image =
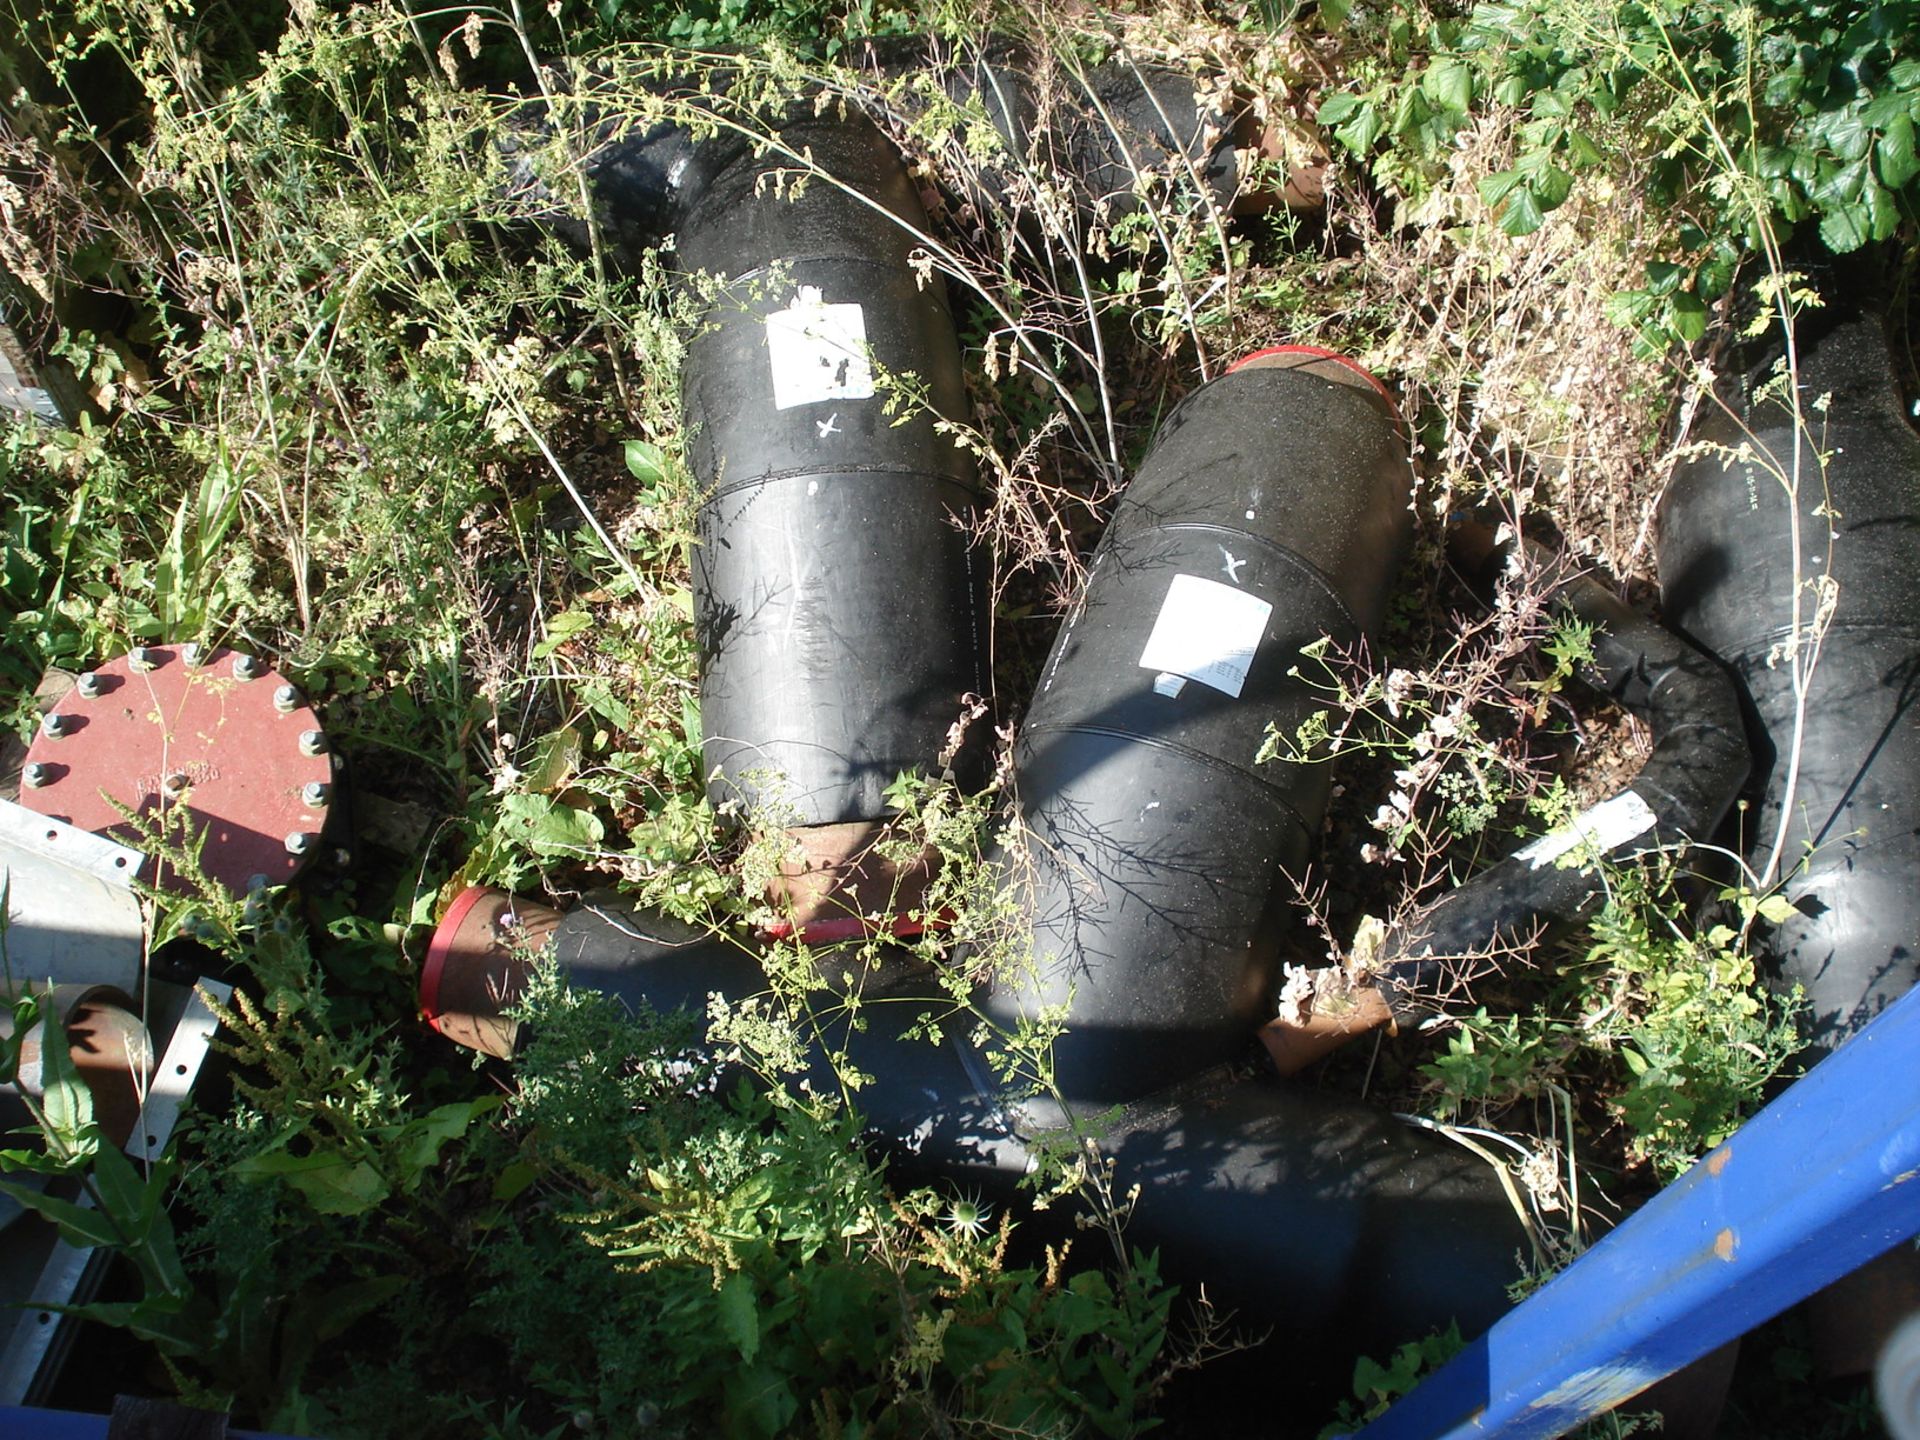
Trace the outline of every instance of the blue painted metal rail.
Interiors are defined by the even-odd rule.
[[[1633,1397],[1648,1386],[1920,1232],[1920,996],[1920,989],[1902,998],[1715,1150],[1361,1433],[1362,1440],[1552,1437]]]

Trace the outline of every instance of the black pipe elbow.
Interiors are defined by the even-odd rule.
[[[982,113],[1000,137],[1006,156],[987,168],[1013,180],[1032,154],[1042,159],[1047,183],[1061,185],[1075,212],[1117,219],[1138,209],[1141,177],[1187,172],[1223,212],[1236,200],[1249,141],[1247,117],[1218,111],[1190,76],[1164,66],[1109,63],[1074,77],[1072,84],[1054,84],[1023,46],[997,39],[964,55],[938,55],[924,36],[870,40],[861,47],[861,61],[887,79],[933,70],[941,92],[957,109]],[[715,128],[698,135],[682,119],[631,125],[616,87],[589,73],[584,162],[600,240],[616,259],[628,264],[675,233],[701,208],[713,173],[757,143],[727,117],[733,87],[707,73],[639,82],[692,116],[709,115]],[[499,144],[517,186],[524,194],[550,193],[522,155],[535,147],[547,124],[544,106],[533,105]],[[925,117],[929,98],[909,89],[890,99],[881,93],[845,96],[834,107],[843,116],[862,114],[910,125]],[[558,206],[547,222],[584,245],[588,227]],[[812,113],[786,115],[779,129]]]
[[[1920,445],[1899,394],[1882,317],[1840,301],[1804,317],[1798,327],[1799,424],[1767,365],[1742,378],[1697,438],[1714,450],[1679,469],[1661,503],[1658,540],[1666,610],[1676,625],[1724,657],[1745,688],[1761,759],[1756,812],[1741,840],[1751,866],[1764,869],[1783,835],[1778,872],[1797,915],[1762,940],[1769,974],[1780,987],[1800,985],[1810,1002],[1804,1029],[1814,1057],[1834,1049],[1920,979],[1920,590]],[[1802,696],[1795,693],[1794,664],[1814,657]],[[1799,480],[1789,493],[1798,444]]]
[[[1551,597],[1553,606],[1593,629],[1593,657],[1580,676],[1647,723],[1655,741],[1652,753],[1629,787],[1459,886],[1416,920],[1389,936],[1378,966],[1382,988],[1395,1019],[1409,1023],[1428,1011],[1443,988],[1447,959],[1467,955],[1535,928],[1570,924],[1590,913],[1606,893],[1595,860],[1620,862],[1654,848],[1678,848],[1709,839],[1729,813],[1750,773],[1751,759],[1737,687],[1725,668],[1672,633],[1642,616],[1599,582],[1583,574],[1560,584]]]

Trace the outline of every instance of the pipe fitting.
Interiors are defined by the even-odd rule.
[[[1187,397],[1169,416],[1119,504],[1091,563],[1084,593],[1048,656],[1015,751],[1026,852],[1004,857],[1031,900],[1031,976],[1003,978],[982,1006],[991,1020],[1010,1029],[1042,1007],[1067,1014],[1067,1032],[1053,1047],[1058,1082],[1069,1100],[1096,1106],[1124,1102],[1235,1057],[1271,1013],[1279,957],[1266,924],[1279,873],[1303,869],[1330,792],[1326,766],[1256,766],[1269,724],[1289,732],[1320,707],[1298,670],[1302,649],[1324,639],[1351,646],[1374,634],[1411,534],[1412,473],[1396,411],[1379,383],[1344,358],[1297,346],[1262,352]]]

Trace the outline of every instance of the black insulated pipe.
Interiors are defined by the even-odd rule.
[[[1137,1193],[1125,1232],[1129,1246],[1160,1252],[1163,1275],[1254,1326],[1271,1326],[1296,1369],[1289,1384],[1309,1383],[1317,1365],[1336,1366],[1454,1322],[1476,1334],[1507,1309],[1507,1287],[1521,1277],[1527,1235],[1491,1166],[1438,1136],[1404,1126],[1375,1108],[1276,1082],[1212,1070],[1102,1118],[1095,1134],[1116,1196]],[[516,1024],[501,1014],[518,999],[535,956],[550,954],[573,985],[596,988],[635,1009],[705,1011],[710,993],[738,1003],[767,989],[758,957],[738,944],[610,900],[590,900],[563,914],[478,888],[460,897],[436,933],[422,979],[422,1006],[442,1034],[505,1058],[520,1044]],[[950,1018],[953,1002],[927,982],[895,973],[864,982],[861,1009],[867,1027],[830,1036],[873,1081],[857,1094],[872,1142],[897,1180],[954,1183],[1007,1204],[1044,1143],[1061,1141],[975,1082],[984,1064],[956,1038],[938,1046],[906,1036],[927,1014]],[[815,1087],[837,1087],[837,1078],[823,1064],[809,1077]]]
[[[1269,723],[1290,734],[1319,704],[1296,670],[1302,647],[1327,637],[1349,648],[1374,633],[1411,534],[1411,468],[1393,404],[1369,375],[1321,350],[1292,346],[1259,355],[1188,396],[1170,415],[1120,502],[1092,561],[1083,596],[1054,644],[1014,752],[1032,922],[1032,976],[1001,985],[983,1004],[988,1016],[1009,1030],[1042,1007],[1067,1008],[1067,1032],[1054,1047],[1059,1087],[1068,1103],[1102,1105],[1128,1101],[1234,1057],[1273,1009],[1278,950],[1258,941],[1282,871],[1302,872],[1329,795],[1326,766],[1256,766]]]
[[[1592,576],[1581,574],[1550,584],[1549,604],[1558,612],[1591,627],[1593,655],[1577,674],[1649,725],[1654,750],[1628,788],[1597,804],[1453,889],[1419,915],[1389,931],[1363,985],[1356,986],[1341,970],[1320,970],[1314,992],[1262,1030],[1262,1039],[1281,1074],[1293,1074],[1361,1034],[1395,1023],[1415,1024],[1429,1017],[1454,988],[1459,964],[1540,930],[1565,927],[1590,914],[1605,896],[1604,863],[1621,864],[1658,847],[1675,850],[1708,840],[1727,816],[1750,772],[1750,753],[1736,684],[1719,663],[1637,612]],[[1485,527],[1471,526],[1456,535],[1453,550],[1470,570],[1483,573],[1503,557]]]
[[[1136,208],[1135,187],[1142,177],[1187,174],[1223,211],[1250,198],[1241,194],[1249,155],[1261,146],[1250,115],[1217,111],[1191,76],[1163,66],[1108,63],[1074,77],[1043,70],[1019,44],[995,40],[964,55],[941,56],[922,36],[870,40],[861,47],[861,61],[884,77],[933,73],[943,96],[961,111],[981,113],[999,134],[1006,154],[984,166],[1016,180],[1031,154],[1048,166],[1042,180],[1059,186],[1082,217],[1104,210],[1113,219]],[[642,77],[636,84],[681,107],[685,116],[635,129],[622,122],[635,83],[587,75],[586,165],[599,235],[617,259],[630,264],[702,208],[710,173],[756,142],[734,128],[731,74],[705,65],[683,76]],[[831,114],[852,116],[864,110],[874,118],[909,126],[926,118],[931,98],[908,87],[890,99],[881,94],[836,96]],[[499,142],[524,193],[549,193],[521,157],[546,129],[542,107],[528,107],[520,127]],[[547,223],[585,244],[588,228],[578,220],[556,212]],[[693,134],[696,118],[716,124],[714,133]]]
[[[1167,67],[1116,61],[1082,71],[1069,69],[1055,58],[1045,65],[1020,44],[999,40],[938,56],[921,36],[869,40],[861,48],[860,59],[884,77],[932,74],[942,94],[962,113],[982,113],[1000,137],[1005,151],[984,164],[985,177],[1021,185],[1030,159],[1045,167],[1037,179],[1061,186],[1083,220],[1102,212],[1110,219],[1137,212],[1142,179],[1186,175],[1224,212],[1238,201],[1252,117],[1219,110],[1200,93],[1193,76]],[[881,103],[908,126],[926,119],[929,97],[909,86]],[[998,196],[981,196],[998,210]]]
[[[1797,914],[1763,940],[1776,981],[1803,986],[1810,1004],[1804,1028],[1814,1057],[1838,1046],[1920,979],[1920,714],[1913,705],[1920,680],[1920,441],[1904,412],[1881,316],[1838,304],[1805,316],[1798,327],[1800,434],[1782,392],[1763,390],[1771,365],[1740,380],[1728,410],[1702,424],[1697,439],[1717,448],[1679,469],[1661,503],[1658,543],[1665,607],[1671,621],[1724,658],[1745,686],[1762,746],[1759,804],[1741,836],[1751,866],[1764,868],[1780,835],[1779,873]],[[1813,660],[1803,697],[1795,694],[1794,664]]]
[[[979,491],[971,456],[937,425],[968,418],[958,342],[941,284],[925,284],[910,262],[926,218],[896,150],[867,120],[799,120],[782,127],[784,145],[812,157],[812,175],[780,154],[737,147],[711,170],[678,229],[680,262],[724,281],[689,349],[682,382],[691,468],[702,489],[692,570],[708,790],[717,807],[746,806],[781,824],[818,827],[888,814],[884,792],[901,772],[930,771],[967,694],[987,691],[982,587],[972,564],[967,523]]]

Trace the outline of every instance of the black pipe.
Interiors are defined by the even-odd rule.
[[[1767,871],[1779,842],[1778,874],[1796,914],[1761,938],[1763,966],[1776,986],[1802,988],[1808,1002],[1801,1021],[1809,1062],[1837,1048],[1920,979],[1920,714],[1913,705],[1920,676],[1920,446],[1900,393],[1883,317],[1857,296],[1837,296],[1795,320],[1799,418],[1789,402],[1779,344],[1734,380],[1695,438],[1713,450],[1678,469],[1662,501],[1657,544],[1668,616],[1725,657],[1745,687],[1760,765],[1755,808],[1739,839],[1752,870]],[[1889,1254],[1807,1302],[1816,1365],[1827,1377],[1863,1373],[1894,1324],[1920,1302],[1920,1255]],[[1793,660],[1817,634],[1818,647],[1801,695],[1795,693]]]
[[[1078,214],[1116,219],[1137,209],[1136,185],[1140,177],[1188,172],[1223,211],[1234,203],[1246,168],[1243,152],[1260,148],[1248,115],[1219,112],[1190,76],[1168,67],[1110,62],[1067,80],[1049,72],[1018,44],[997,39],[963,54],[941,55],[923,37],[892,37],[864,42],[858,58],[885,78],[933,73],[941,93],[961,112],[984,115],[1005,149],[983,168],[1017,183],[1029,155],[1038,155],[1046,183],[1059,185]],[[734,74],[706,61],[680,75],[666,62],[657,74],[585,77],[585,164],[599,237],[618,261],[630,264],[676,231],[703,206],[708,175],[755,141],[738,130],[743,118]],[[498,141],[523,200],[552,192],[521,155],[545,142],[545,107],[535,105]],[[831,113],[853,112],[907,127],[927,118],[931,96],[897,88],[835,98]],[[627,117],[635,86],[675,106],[676,118],[634,129]],[[589,237],[585,223],[557,208],[545,222],[583,245]],[[1001,213],[1005,196],[982,193],[974,197]]]
[[[717,807],[733,800],[785,825],[828,825],[888,814],[884,792],[902,771],[930,772],[968,693],[985,693],[985,613],[966,528],[979,488],[971,457],[937,427],[968,418],[957,337],[941,284],[922,285],[910,261],[926,218],[896,150],[868,121],[795,120],[781,134],[821,170],[799,189],[791,161],[738,146],[711,169],[678,229],[680,262],[724,281],[688,351],[682,382],[691,469],[702,489],[692,566],[708,791]]]
[[[1920,714],[1913,705],[1920,678],[1920,442],[1904,412],[1881,317],[1836,303],[1799,324],[1798,391],[1802,412],[1797,497],[1784,483],[1795,467],[1795,420],[1780,388],[1764,389],[1773,366],[1763,364],[1737,382],[1725,408],[1700,426],[1698,441],[1719,448],[1680,467],[1661,502],[1658,551],[1666,611],[1672,622],[1725,658],[1746,688],[1763,754],[1757,812],[1746,820],[1741,842],[1756,869],[1772,854],[1783,806],[1790,806],[1779,870],[1797,915],[1762,940],[1772,976],[1781,986],[1803,986],[1810,1003],[1804,1028],[1814,1057],[1835,1048],[1920,979]],[[1792,775],[1797,702],[1786,647],[1795,643],[1793,593],[1801,586],[1801,644],[1813,633],[1821,586],[1831,584],[1831,606],[1805,695],[1797,775]],[[1797,523],[1802,557],[1796,574],[1792,533]]]
[[[1161,1253],[1162,1273],[1258,1326],[1272,1326],[1309,1378],[1314,1360],[1374,1352],[1453,1321],[1474,1334],[1507,1309],[1507,1286],[1520,1277],[1527,1237],[1491,1166],[1437,1136],[1405,1127],[1374,1108],[1277,1082],[1212,1071],[1098,1119],[1092,1127],[1116,1197],[1134,1196],[1125,1234],[1130,1247]],[[422,986],[422,1006],[441,1032],[507,1058],[519,1047],[517,1028],[499,1014],[519,996],[534,955],[549,952],[573,985],[594,987],[636,1009],[704,1011],[712,992],[736,1003],[767,991],[758,957],[737,942],[638,911],[618,900],[591,900],[563,914],[488,891],[469,891],[436,932]],[[951,1182],[1008,1204],[1043,1143],[1057,1147],[1062,1137],[1001,1097],[980,1056],[956,1036],[940,1046],[906,1037],[928,1014],[948,1018],[948,1035],[971,1027],[952,1023],[953,1001],[924,979],[897,972],[835,981],[861,985],[862,1030],[829,1020],[826,1038],[872,1079],[856,1096],[871,1139],[898,1180]],[[837,1076],[816,1058],[813,1086],[837,1088]]]
[[[1015,753],[1031,900],[1033,974],[1007,978],[984,1003],[988,1015],[1009,1029],[1041,1007],[1070,1007],[1067,1033],[1054,1050],[1060,1089],[1075,1103],[1128,1101],[1233,1057],[1272,1011],[1277,952],[1258,940],[1282,871],[1302,872],[1329,794],[1325,765],[1256,766],[1269,724],[1289,734],[1319,706],[1298,670],[1302,647],[1327,637],[1348,648],[1373,633],[1410,537],[1411,468],[1393,405],[1370,377],[1324,352],[1295,348],[1268,353],[1192,393],[1168,418],[1122,499],[1092,562],[1083,597],[1054,644]]]
[[[1589,913],[1605,895],[1605,881],[1597,860],[1620,863],[1651,849],[1684,847],[1711,838],[1735,803],[1752,764],[1737,689],[1724,668],[1665,628],[1645,618],[1591,576],[1579,575],[1553,586],[1550,603],[1561,613],[1592,628],[1592,658],[1577,674],[1647,723],[1655,741],[1652,753],[1628,787],[1450,892],[1416,920],[1389,935],[1377,964],[1381,987],[1396,1020],[1411,1021],[1428,1012],[1444,989],[1448,960],[1473,955],[1506,938],[1521,938],[1538,925],[1568,925]],[[1571,852],[1579,863],[1556,863]]]
[[[933,74],[944,97],[962,114],[983,114],[1001,139],[1002,152],[981,163],[982,179],[1006,185],[998,194],[973,186],[968,197],[1008,219],[1007,195],[1029,188],[1028,162],[1037,162],[1043,182],[1061,185],[1081,220],[1114,219],[1139,211],[1141,181],[1186,174],[1223,213],[1234,205],[1244,170],[1242,150],[1250,146],[1250,113],[1231,114],[1200,93],[1193,76],[1166,66],[1115,61],[1078,71],[1055,59],[1045,64],[1024,46],[1000,39],[940,55],[921,37],[889,37],[864,42],[857,59],[884,77]],[[860,102],[909,128],[928,119],[928,96],[908,86],[880,92]]]

